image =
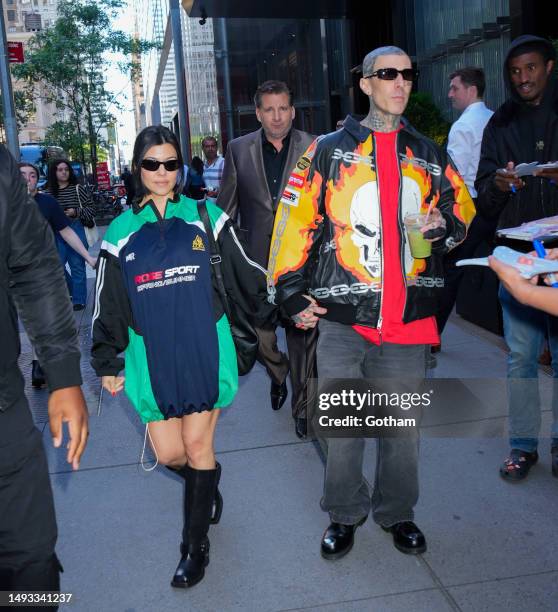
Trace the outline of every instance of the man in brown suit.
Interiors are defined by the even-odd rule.
[[[233,140],[228,144],[220,193],[216,202],[234,221],[238,220],[240,233],[252,258],[263,267],[267,267],[270,244],[276,210],[290,174],[297,161],[313,140],[314,136],[293,128],[292,124],[295,114],[291,91],[285,83],[278,81],[267,81],[258,87],[254,98],[256,115],[262,127],[258,130]],[[290,368],[293,395],[292,408],[296,434],[302,438],[306,436],[306,408],[308,379],[316,377],[315,354],[317,334],[315,330],[303,331],[288,323],[286,329],[286,335],[289,359],[277,349],[276,327],[270,325],[257,330],[260,344],[258,360],[264,365],[271,379],[271,405],[274,410],[278,410],[287,398],[286,378]]]

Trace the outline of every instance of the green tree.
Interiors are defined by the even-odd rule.
[[[112,27],[112,21],[125,4],[122,0],[60,0],[58,4],[58,17],[54,25],[31,38],[26,53],[26,62],[14,68],[14,75],[29,86],[41,83],[35,90],[45,101],[54,103],[59,110],[64,110],[70,119],[63,124],[71,123],[74,127],[70,133],[67,125],[58,125],[54,130],[76,142],[79,146],[79,159],[85,168],[88,160],[95,175],[98,157],[99,135],[102,128],[114,121],[113,111],[121,107],[117,95],[107,89],[104,74],[109,66],[117,66],[123,73],[132,74],[137,70],[137,57],[154,46],[150,43],[142,41]],[[121,59],[116,59],[108,54],[118,54]]]
[[[54,145],[62,147],[68,154],[71,160],[81,160],[86,156],[85,152],[86,146],[85,135],[81,132],[77,131],[75,123],[68,121],[57,121],[47,128],[44,140],[46,145]]]
[[[16,121],[19,128],[21,128],[28,122],[30,118],[36,111],[36,107],[33,100],[33,94],[29,87],[25,87],[25,88],[14,91],[14,102],[16,117]],[[4,132],[4,105],[2,93],[0,90],[0,131]]]
[[[447,138],[449,132],[450,124],[444,118],[441,112],[427,93],[418,92],[411,94],[405,113],[405,116],[413,126],[420,132],[436,142],[437,144],[442,145]]]

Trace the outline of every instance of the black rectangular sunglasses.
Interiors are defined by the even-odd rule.
[[[173,159],[165,161],[162,161],[150,159],[144,159],[141,163],[141,167],[146,170],[151,172],[155,172],[159,169],[160,165],[163,165],[166,171],[171,172],[178,170],[180,166],[178,159]]]
[[[362,77],[365,78],[369,78],[376,77],[382,80],[393,80],[397,79],[398,75],[401,74],[404,80],[412,82],[417,78],[419,73],[417,69],[412,68],[408,68],[401,70],[394,68],[382,68],[369,75]]]

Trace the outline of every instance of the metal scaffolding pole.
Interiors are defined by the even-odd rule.
[[[14,102],[9,64],[9,58],[5,26],[4,13],[2,2],[0,2],[0,88],[2,92],[5,132],[6,130],[7,146],[18,162],[20,157],[18,136]]]
[[[186,163],[190,163],[190,142],[187,99],[184,59],[182,39],[181,16],[181,11],[179,0],[170,0],[170,15],[172,30],[172,37],[174,48],[175,72],[176,72],[178,107],[179,128],[180,142],[183,158]]]

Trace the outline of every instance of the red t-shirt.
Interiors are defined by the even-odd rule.
[[[400,257],[400,238],[398,224],[399,191],[400,181],[398,160],[396,149],[397,130],[389,133],[375,132],[376,148],[376,170],[379,187],[382,230],[382,245],[383,269],[381,314],[382,320],[380,329],[356,325],[352,327],[366,339],[375,344],[385,342],[397,344],[439,344],[439,337],[435,317],[432,316],[405,324],[402,320],[405,303],[406,291]]]

